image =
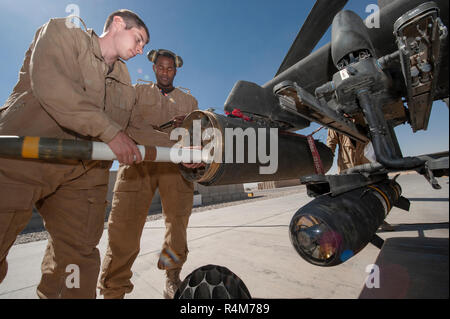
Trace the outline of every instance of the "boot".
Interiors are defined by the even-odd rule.
[[[173,299],[175,294],[175,293],[181,284],[181,281],[179,277],[181,270],[182,269],[173,269],[171,270],[166,270],[166,281],[165,288],[163,292],[164,298],[167,299]]]

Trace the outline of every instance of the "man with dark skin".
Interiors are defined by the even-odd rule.
[[[164,298],[172,298],[180,283],[179,275],[188,253],[187,240],[187,227],[193,203],[193,184],[183,178],[177,165],[172,163],[157,163],[148,162],[135,165],[121,165],[118,171],[111,211],[108,223],[108,248],[103,262],[99,285],[100,291],[106,298],[122,298],[133,289],[131,268],[139,252],[141,235],[155,190],[159,189],[166,226],[165,239],[157,266],[166,272],[166,284],[163,292]],[[136,85],[136,103],[127,133],[139,144],[148,145],[171,146],[175,143],[168,138],[172,128],[181,126],[186,115],[197,109],[197,99],[172,86],[178,68],[182,65],[181,58],[168,50],[158,50],[149,53],[149,60],[154,63],[153,68],[157,83],[141,84]],[[193,168],[205,165],[201,163],[184,164],[182,165]],[[169,122],[173,125],[169,128],[154,130]]]
[[[155,74],[157,81],[157,86],[162,92],[169,93],[175,89],[173,85],[173,81],[176,75],[177,71],[176,66],[175,68],[175,63],[172,58],[164,56],[160,56],[156,62],[153,66],[153,70]],[[179,127],[182,125],[185,115],[178,115],[180,116],[175,116],[172,120],[174,127]]]

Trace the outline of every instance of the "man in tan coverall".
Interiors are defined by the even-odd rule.
[[[103,34],[99,37],[91,30],[84,31],[66,19],[52,19],[38,30],[26,54],[19,76],[19,80],[0,112],[0,135],[37,136],[70,139],[91,139],[106,142],[121,162],[128,164],[141,160],[141,155],[134,142],[123,132],[128,123],[135,98],[135,92],[125,63],[119,59],[127,60],[142,52],[149,39],[147,27],[137,15],[127,10],[119,10],[110,15],[106,21]],[[100,258],[97,246],[103,230],[109,169],[113,162],[85,161],[46,162],[38,160],[23,160],[0,158],[0,283],[5,278],[7,271],[7,255],[17,236],[24,228],[31,217],[33,205],[37,208],[50,235],[41,268],[42,278],[36,290],[40,298],[96,298],[96,284],[100,267]]]
[[[106,254],[102,264],[102,271],[99,284],[100,292],[106,298],[122,298],[133,289],[131,268],[139,252],[141,235],[155,191],[159,188],[166,225],[166,232],[163,247],[157,267],[166,271],[166,286],[164,292],[165,298],[172,298],[181,281],[179,275],[188,253],[187,240],[187,227],[193,203],[193,185],[182,177],[176,164],[146,162],[136,165],[123,165],[119,167],[108,225],[109,242]],[[142,84],[136,85],[137,100],[130,125],[130,135],[140,144],[150,144],[158,140],[151,129],[172,120],[175,127],[180,126],[186,114],[197,109],[197,101],[193,96],[173,87],[173,82],[176,72],[176,55],[166,50],[158,50],[153,68],[158,83]],[[159,140],[158,145],[171,146],[174,142],[169,140],[169,130],[165,130],[163,138]],[[202,164],[184,164],[189,167]]]
[[[338,173],[346,169],[363,164],[370,163],[370,162],[364,155],[364,149],[367,144],[362,143],[354,140],[343,134],[339,133],[332,129],[329,129],[326,144],[332,151],[334,155],[334,153],[337,145],[339,145],[338,158],[337,165],[338,163]],[[381,229],[385,231],[393,231],[396,229],[391,225],[384,220],[382,226],[381,224]]]
[[[335,153],[336,146],[339,145],[338,156],[337,165],[338,163],[338,174],[343,170],[367,163],[370,163],[370,161],[364,157],[364,149],[366,145],[362,143],[351,139],[347,136],[343,134],[339,133],[332,129],[329,129],[326,143],[329,148]]]

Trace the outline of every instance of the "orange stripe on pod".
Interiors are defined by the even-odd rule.
[[[28,137],[28,136],[24,138],[24,139],[22,147],[22,157],[25,158],[33,158],[35,159],[39,158],[39,145],[40,137]]]
[[[384,192],[381,191],[381,190],[374,186],[369,185],[368,187],[373,189],[378,192],[378,193],[382,195],[382,196],[385,200],[388,208],[388,213],[391,209],[391,205],[390,202]]]
[[[397,184],[392,186],[394,189],[397,195],[397,200],[400,198],[401,194],[401,190],[399,185]]]

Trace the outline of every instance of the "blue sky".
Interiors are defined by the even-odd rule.
[[[220,113],[223,109],[223,105],[233,85],[239,80],[246,80],[262,85],[273,77],[315,1],[289,0],[285,1],[249,0],[178,0],[167,1],[109,0],[76,1],[46,0],[2,0],[0,6],[0,42],[2,46],[0,53],[1,72],[0,79],[0,102],[4,103],[16,82],[23,58],[37,28],[53,17],[67,16],[66,8],[72,4],[77,5],[81,16],[89,28],[93,28],[100,35],[107,15],[117,9],[126,8],[137,12],[146,23],[150,31],[151,39],[150,44],[146,46],[145,52],[157,48],[167,48],[182,56],[185,65],[179,70],[174,85],[189,88],[198,100],[200,109],[214,108]],[[401,147],[404,155],[415,155],[448,150],[449,112],[447,106],[442,102],[435,102],[431,115],[429,129],[413,134],[411,128],[405,125],[396,128]],[[129,61],[128,66],[133,81],[140,79],[155,80],[151,66],[144,54]],[[346,8],[354,11],[364,18],[370,14],[364,11],[368,5],[377,1],[353,0],[348,3]],[[330,40],[329,31],[316,47],[320,48]],[[323,142],[326,138],[326,129],[316,135]],[[318,126],[313,125],[300,133],[308,134]]]

